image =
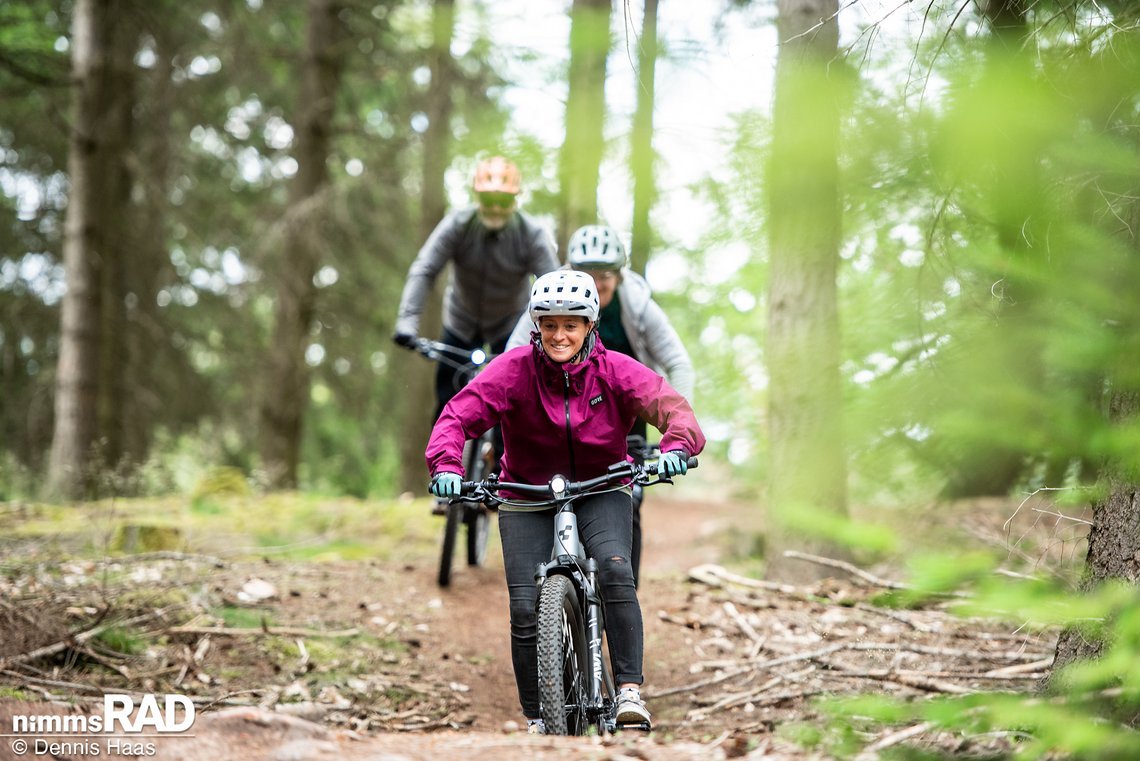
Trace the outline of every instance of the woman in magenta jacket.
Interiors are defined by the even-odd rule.
[[[501,426],[504,448],[500,472],[503,481],[544,484],[556,473],[577,481],[603,475],[611,464],[626,459],[626,435],[636,418],[642,417],[662,433],[659,470],[668,477],[685,474],[687,457],[698,454],[706,442],[688,401],[659,375],[626,355],[608,352],[597,338],[598,299],[593,279],[583,272],[560,270],[541,276],[533,286],[528,310],[537,330],[530,345],[510,350],[497,358],[446,405],[434,427],[426,451],[432,493],[439,497],[454,497],[460,491],[463,443],[497,424]],[[631,499],[627,490],[591,496],[576,502],[579,527],[587,552],[599,560],[599,575],[606,604],[606,626],[619,693],[617,718],[620,723],[648,722],[650,717],[638,690],[643,682],[643,624],[631,564],[632,522]],[[498,519],[509,593],[512,657],[521,706],[532,731],[541,731],[536,661],[535,566],[550,559],[554,517],[553,509],[540,512],[500,512]]]

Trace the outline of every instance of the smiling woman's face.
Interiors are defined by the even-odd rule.
[[[554,361],[560,363],[567,362],[579,352],[589,331],[589,324],[585,317],[577,316],[559,316],[544,316],[539,322],[539,329],[543,346],[548,356]]]

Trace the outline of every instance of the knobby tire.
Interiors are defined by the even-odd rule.
[[[585,735],[590,728],[585,709],[588,697],[587,682],[589,675],[584,619],[575,587],[568,577],[556,575],[545,578],[541,589],[538,606],[537,639],[540,710],[547,734],[564,735]]]
[[[439,587],[449,587],[457,540],[461,524],[467,527],[467,560],[469,565],[482,565],[485,559],[489,527],[489,518],[487,509],[480,505],[465,503],[455,503],[448,506],[442,544],[438,580]],[[480,455],[485,437],[467,442],[464,449],[465,481],[481,481],[487,474],[486,462]]]
[[[489,511],[482,504],[469,504],[464,520],[467,530],[467,561],[469,566],[480,566],[485,561],[489,527]],[[494,445],[490,443],[489,434],[486,434],[473,442],[469,442],[465,452],[465,463],[466,481],[482,481],[488,474],[488,464],[484,456],[484,447]]]
[[[466,519],[467,527],[467,550],[468,566],[480,566],[485,562],[489,527],[489,518],[488,511],[480,506],[469,508]]]
[[[438,581],[440,588],[449,586],[455,547],[460,525],[463,521],[466,508],[463,503],[451,503],[448,507],[442,545]]]

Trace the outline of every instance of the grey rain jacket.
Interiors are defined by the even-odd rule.
[[[450,261],[453,265],[444,298],[442,326],[468,341],[479,335],[488,342],[507,334],[520,312],[526,313],[531,289],[531,275],[538,276],[558,268],[555,243],[551,233],[534,218],[520,211],[515,211],[504,230],[490,232],[480,222],[475,205],[449,213],[436,227],[410,267],[401,298],[395,328],[396,332],[418,335],[420,319],[428,295],[437,277]]]
[[[694,380],[694,370],[688,353],[664,312],[652,298],[650,286],[642,276],[628,268],[622,270],[622,280],[617,289],[621,307],[621,323],[637,360],[664,376],[672,386],[688,400],[692,399]],[[530,343],[534,325],[528,310],[524,310],[508,340],[507,350]]]

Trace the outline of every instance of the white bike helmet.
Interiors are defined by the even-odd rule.
[[[571,237],[568,246],[568,262],[572,268],[579,270],[610,270],[619,271],[627,265],[627,256],[625,248],[616,231],[609,227],[600,225],[587,225],[576,230]]]
[[[538,323],[542,317],[551,315],[582,316],[588,319],[591,323],[596,322],[599,311],[599,302],[593,278],[586,273],[573,270],[557,270],[539,277],[534,283],[529,304],[529,313],[533,322]]]

